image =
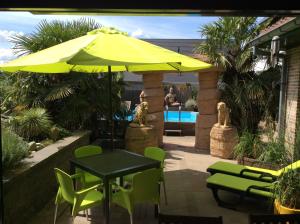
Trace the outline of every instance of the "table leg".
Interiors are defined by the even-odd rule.
[[[120,186],[123,187],[124,183],[123,176],[121,176],[120,179]]]
[[[74,164],[70,162],[70,175],[76,174],[75,173],[75,168]],[[76,181],[77,180],[73,179],[73,186],[76,191]],[[72,214],[72,206],[70,206],[70,214]]]
[[[110,215],[109,206],[109,198],[110,194],[109,183],[109,179],[105,178],[104,181],[104,191],[105,195],[104,202],[104,207],[105,224],[109,224]]]

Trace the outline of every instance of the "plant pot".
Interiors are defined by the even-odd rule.
[[[275,199],[274,204],[274,214],[300,214],[300,209],[296,209],[295,207],[295,209],[286,207],[280,204],[280,202]]]

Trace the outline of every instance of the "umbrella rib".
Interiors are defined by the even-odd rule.
[[[177,68],[170,63],[166,63],[169,65],[174,68],[178,71],[180,72],[180,69]],[[179,64],[180,64],[180,63],[179,62]]]

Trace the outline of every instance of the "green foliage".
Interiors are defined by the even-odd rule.
[[[280,78],[279,69],[271,69],[260,74],[256,74],[252,71],[255,64],[248,42],[254,38],[264,27],[256,24],[256,17],[222,17],[217,21],[203,26],[200,31],[206,37],[206,41],[197,48],[198,52],[208,56],[210,62],[218,66],[222,67],[224,71],[219,80],[219,88],[221,92],[221,100],[224,101],[231,110],[231,121],[238,129],[240,134],[243,130],[247,130],[253,133],[257,133],[258,129],[258,123],[264,119],[273,121],[277,115],[279,98],[279,82]]]
[[[299,209],[300,207],[300,171],[297,169],[294,170],[290,169],[286,170],[283,174],[279,176],[278,180],[275,182],[274,193],[275,198],[280,202],[280,204],[286,207],[291,208],[295,208]]]
[[[289,155],[289,151],[285,145],[285,141],[284,137],[280,137],[278,138],[273,136],[275,132],[271,132],[269,135],[268,142],[264,143],[261,151],[260,154],[257,159],[260,161],[265,162],[276,164],[282,166],[288,165],[291,161],[290,162],[291,155]]]
[[[262,149],[261,150],[262,143],[258,135],[252,133],[247,131],[244,131],[239,139],[239,143],[235,146],[234,151],[234,157],[239,160],[243,159],[243,157],[253,158],[257,158]]]
[[[19,162],[24,158],[29,155],[28,146],[28,144],[20,137],[7,128],[3,128],[2,131],[2,154],[3,168],[5,169],[12,168],[18,165]]]
[[[231,83],[222,82],[219,86],[221,93],[221,100],[224,101],[231,110],[230,114],[232,123],[237,127],[239,132],[246,130],[256,134],[258,130],[258,125],[261,120],[274,120],[277,118],[279,99],[280,83],[279,85],[280,75],[279,70],[272,68],[258,75],[252,72],[244,73],[238,78],[233,79]]]
[[[51,124],[52,123],[49,115],[44,108],[32,108],[30,109],[21,111],[17,116],[13,117],[12,116],[11,122],[12,126],[16,133],[25,138],[28,140],[32,140],[34,138],[38,138],[42,136],[46,136],[47,132],[50,130]]]
[[[100,26],[95,20],[91,19],[80,18],[82,19],[71,21],[62,21],[56,20],[48,22],[47,20],[43,20],[38,24],[34,33],[27,35],[17,35],[11,38],[11,41],[14,45],[14,50],[21,55],[36,52],[69,40],[85,35],[90,31],[96,29],[101,28],[101,24]]]
[[[188,99],[185,103],[185,108],[192,111],[197,109],[197,104],[196,100],[192,99]]]
[[[66,129],[72,130],[84,128],[93,129],[95,125],[95,119],[98,117],[108,118],[109,106],[108,76],[104,74],[87,74],[71,72],[70,74],[38,74],[21,72],[6,77],[9,88],[5,89],[4,100],[2,106],[10,113],[16,113],[27,108],[38,107],[46,108],[54,123]],[[102,26],[93,20],[80,19],[76,21],[68,21],[64,22],[55,20],[50,22],[42,21],[36,28],[35,32],[24,36],[18,35],[12,38],[12,42],[17,53],[22,54],[32,53],[81,36],[94,29],[100,28]],[[113,74],[112,89],[113,113],[120,107],[120,94],[124,87],[124,83],[121,74]]]
[[[59,126],[55,125],[52,127],[51,127],[48,133],[48,137],[49,136],[51,140],[56,141],[60,139],[71,135],[71,132]]]
[[[252,60],[249,47],[248,42],[258,35],[261,27],[257,26],[255,17],[221,17],[218,21],[208,24],[204,25],[200,30],[201,35],[205,37],[206,41],[199,46],[197,50],[199,53],[207,55],[209,58],[211,63],[213,63],[217,66],[223,67],[227,70],[233,71],[233,73],[242,72],[248,71],[248,70],[252,65]]]

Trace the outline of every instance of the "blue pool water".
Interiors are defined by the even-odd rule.
[[[196,123],[196,119],[198,112],[186,111],[181,111],[180,114],[180,120],[179,117],[179,111],[164,111],[164,121],[167,122],[179,122]],[[128,121],[132,121],[133,119],[133,115],[129,115],[127,118]]]
[[[179,111],[164,111],[164,121],[167,122],[180,122],[195,123],[198,112],[186,111],[181,111],[179,116]]]

